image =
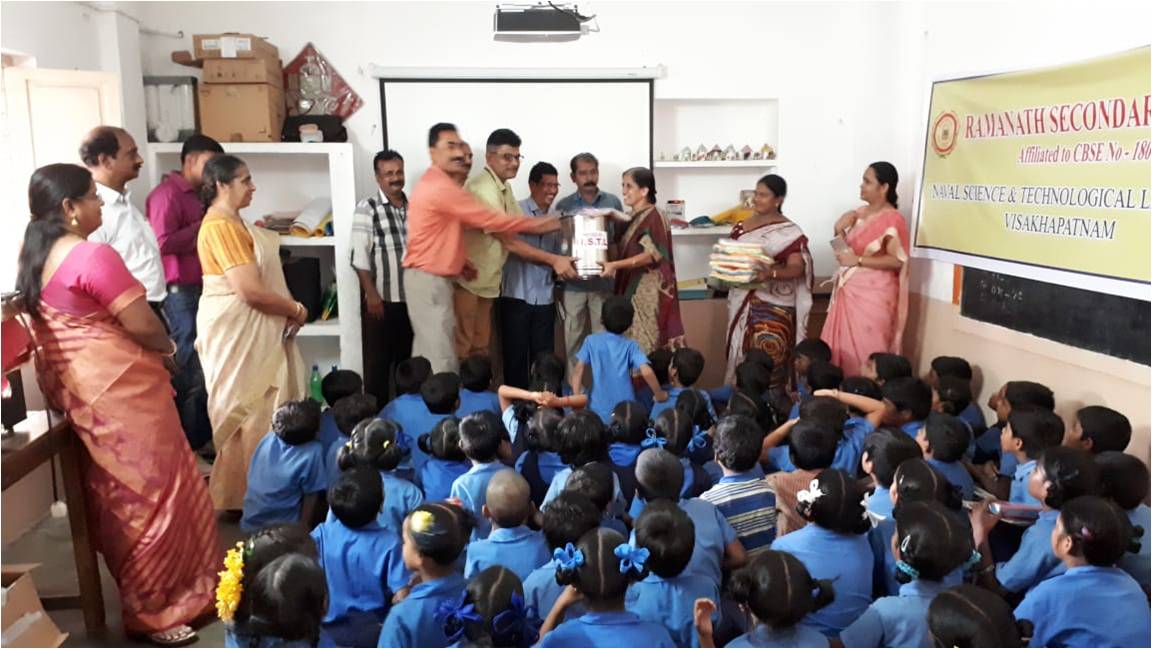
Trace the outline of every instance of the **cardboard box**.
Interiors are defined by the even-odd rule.
[[[30,573],[37,564],[14,564],[0,567],[0,579],[3,587],[2,622],[2,646],[43,647],[60,647],[69,635],[61,632],[44,610]]]
[[[202,133],[222,142],[281,142],[281,132],[286,112],[283,89],[269,84],[204,84],[199,87],[199,107]]]
[[[229,32],[221,34],[202,34],[193,36],[194,54],[196,59],[231,59],[238,58],[243,59],[264,58],[279,59],[278,48],[259,37],[251,34]]]
[[[202,82],[213,84],[246,83],[261,83],[283,88],[283,72],[279,59],[269,58],[257,58],[255,59],[208,59],[204,61]]]

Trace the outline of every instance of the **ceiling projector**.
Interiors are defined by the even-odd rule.
[[[549,2],[536,4],[498,4],[494,17],[494,39],[499,40],[526,42],[576,40],[583,34],[593,31],[589,22],[594,20],[596,16],[585,16],[580,14],[575,4],[560,4]]]

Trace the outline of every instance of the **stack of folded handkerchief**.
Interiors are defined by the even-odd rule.
[[[729,284],[747,284],[753,281],[758,270],[763,265],[770,265],[774,262],[772,258],[764,254],[761,245],[752,243],[743,243],[730,239],[722,239],[715,244],[709,261],[710,273],[710,278]]]

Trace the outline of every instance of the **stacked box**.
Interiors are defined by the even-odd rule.
[[[286,113],[283,76],[277,48],[259,37],[249,34],[194,35],[195,56],[204,62],[202,82],[198,90],[201,129],[203,133],[221,142],[277,142],[281,140],[281,132]]]

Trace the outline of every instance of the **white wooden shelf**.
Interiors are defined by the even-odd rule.
[[[759,168],[774,168],[779,166],[777,159],[764,160],[755,160],[717,161],[655,161],[653,164],[655,168],[674,169],[719,169],[732,168],[736,169]]]
[[[309,154],[318,154],[327,155],[347,151],[348,143],[321,143],[275,142],[264,143],[254,142],[221,142],[222,146],[228,154],[241,155],[267,154],[282,155]],[[148,143],[149,150],[156,154],[180,154],[182,143]]]
[[[303,237],[280,235],[280,242],[281,246],[299,247],[331,247],[335,246],[335,236],[311,237]]]
[[[328,320],[318,320],[306,324],[299,329],[298,336],[305,337],[327,337],[332,336],[339,337],[341,333],[339,318],[335,318]]]
[[[674,228],[670,230],[673,237],[681,237],[698,236],[702,237],[709,236],[726,236],[731,233],[732,225],[718,225],[707,227],[692,227],[678,229]]]

